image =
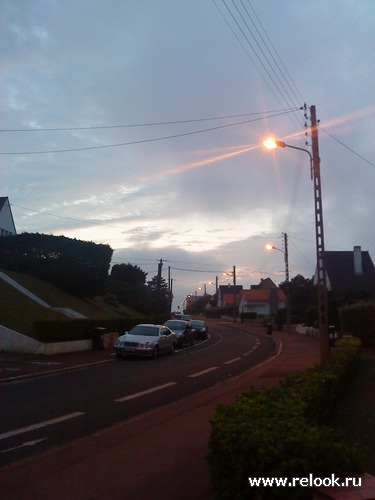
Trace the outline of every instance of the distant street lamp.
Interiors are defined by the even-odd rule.
[[[310,158],[311,174],[314,184],[315,219],[316,241],[317,271],[318,305],[319,330],[320,336],[320,347],[321,361],[325,361],[328,357],[330,348],[329,344],[328,321],[327,291],[325,261],[324,256],[324,243],[323,214],[321,184],[320,169],[320,163],[318,141],[318,131],[316,117],[315,106],[311,106],[310,110],[311,114],[311,128],[312,154],[306,149],[296,147],[274,139],[268,139],[262,142],[267,149],[283,148],[287,147],[293,149],[302,151],[308,154]]]
[[[285,270],[286,286],[286,310],[287,328],[287,332],[291,334],[291,315],[290,292],[289,270],[288,251],[287,234],[283,232],[284,236],[284,246],[285,250],[280,249],[270,244],[266,244],[266,249],[270,251],[275,250],[282,252],[284,255]]]

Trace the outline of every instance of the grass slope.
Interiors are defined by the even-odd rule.
[[[73,296],[63,291],[51,284],[37,278],[31,276],[13,272],[1,270],[11,278],[44,301],[52,307],[60,307],[69,308],[80,313],[90,319],[101,319],[128,316],[135,316],[140,317],[140,314],[124,306],[116,307],[107,306],[102,298],[92,299],[81,299]],[[33,336],[33,323],[37,320],[64,320],[69,321],[69,319],[59,313],[43,307],[38,304],[0,279],[0,324],[23,334]]]

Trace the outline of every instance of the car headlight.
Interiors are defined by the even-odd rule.
[[[151,343],[149,342],[143,343],[145,342],[142,342],[138,344],[139,349],[140,348],[144,348],[148,349],[151,348]]]

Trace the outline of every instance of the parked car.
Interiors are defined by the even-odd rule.
[[[191,322],[194,334],[196,339],[203,339],[207,338],[208,332],[208,328],[204,320],[192,320]]]
[[[128,332],[126,332],[118,338],[114,346],[114,350],[117,357],[124,357],[128,355],[137,355],[155,358],[162,353],[167,353],[174,354],[177,342],[176,336],[166,325],[140,324],[134,327]]]
[[[191,321],[191,317],[190,315],[186,315],[182,314],[178,319],[185,321]]]
[[[180,320],[168,320],[165,324],[176,336],[177,348],[182,348],[186,344],[193,346],[195,342],[194,334],[192,328],[191,322]]]

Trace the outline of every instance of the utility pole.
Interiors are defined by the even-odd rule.
[[[288,246],[288,240],[287,233],[283,233],[284,237],[284,256],[285,266],[286,288],[286,311],[287,327],[287,331],[290,335],[291,331],[291,313],[290,292],[290,288],[289,269]]]
[[[233,321],[236,322],[237,320],[237,314],[236,295],[236,266],[233,266],[233,285],[234,283],[233,292]]]
[[[320,345],[321,361],[325,361],[329,355],[328,313],[327,289],[326,278],[324,238],[322,197],[321,188],[320,163],[318,140],[318,132],[315,106],[310,106],[311,120],[312,157],[312,170],[314,186],[315,216],[316,242],[317,268],[318,304],[318,311],[320,338]]]

